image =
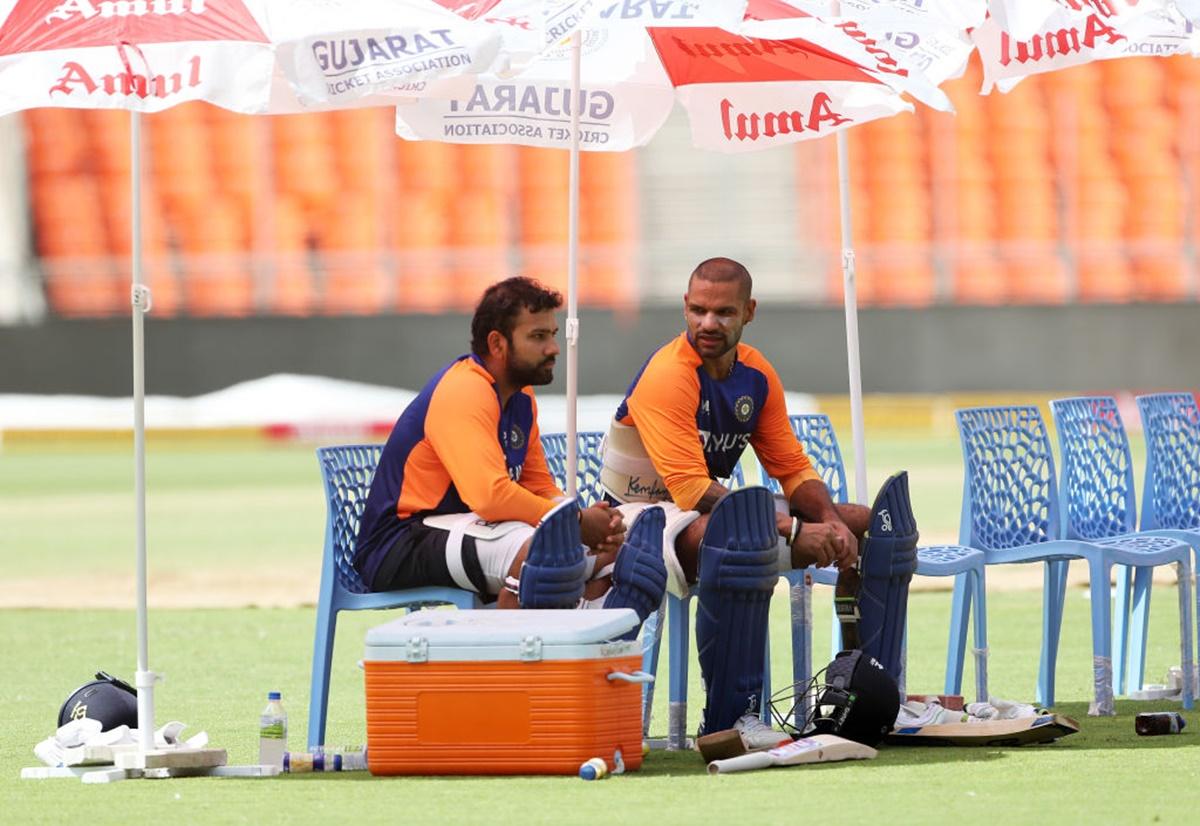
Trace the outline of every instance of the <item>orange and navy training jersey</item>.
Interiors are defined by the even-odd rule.
[[[385,445],[369,491],[358,533],[354,565],[367,584],[372,583],[383,557],[408,526],[426,515],[473,512],[488,521],[522,521],[535,526],[562,494],[551,477],[539,439],[536,402],[530,387],[513,394],[502,411],[495,381],[476,356],[463,355],[438,372],[401,414]]]
[[[734,364],[727,378],[715,380],[706,373],[685,332],[653,353],[633,380],[614,417],[619,423],[636,427],[642,443],[675,502],[681,509],[693,509],[714,479],[729,477],[748,444],[752,446],[768,473],[780,481],[785,496],[789,497],[798,485],[810,479],[820,479],[788,422],[783,386],[774,368],[757,349],[739,342]]]

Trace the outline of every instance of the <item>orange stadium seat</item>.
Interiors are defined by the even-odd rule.
[[[34,179],[31,196],[38,247],[46,273],[46,290],[51,306],[62,315],[79,316],[110,315],[121,311],[124,304],[108,253],[103,207],[98,185],[93,178],[70,176],[60,180],[47,176]]]
[[[427,190],[450,191],[457,186],[456,155],[454,145],[428,141],[407,141],[395,139],[395,156],[400,187],[406,191],[423,191]]]
[[[270,226],[267,233],[269,237],[268,255],[255,255],[256,264],[269,286],[268,306],[271,311],[285,315],[307,315],[314,309],[315,301],[313,278],[308,263],[309,227],[304,211],[294,199],[278,195],[269,216]]]
[[[381,257],[383,224],[379,200],[360,193],[344,193],[322,218],[318,233],[324,272],[324,287],[321,304],[324,311],[331,314],[371,314],[380,312],[385,306],[390,288],[391,277],[383,266]]]
[[[238,204],[229,200],[217,197],[209,201],[193,205],[193,211],[176,228],[179,234],[181,250],[188,254],[183,263],[185,304],[190,314],[204,316],[244,316],[254,311],[253,290],[247,258],[246,231]]]
[[[395,310],[402,312],[436,312],[448,308],[454,300],[455,288],[448,265],[451,221],[449,210],[450,193],[440,190],[406,191],[391,212],[393,247],[399,258],[399,281],[395,297]]]
[[[458,171],[457,188],[469,191],[485,191],[507,196],[514,190],[516,183],[514,165],[515,147],[506,145],[464,145],[454,147],[456,156],[455,165]]]
[[[460,309],[472,309],[487,285],[513,274],[509,271],[507,209],[502,197],[493,193],[461,192],[450,198],[450,225],[451,265],[456,286],[455,296]]]
[[[25,130],[25,139],[30,174],[34,177],[58,174],[84,174],[91,170],[91,160],[88,134],[82,126],[83,110],[45,108],[27,110],[22,113]]]
[[[629,153],[584,153],[581,159],[580,182],[580,302],[590,306],[617,307],[626,308],[636,305],[638,294],[636,251],[638,228],[638,202],[634,157]]]

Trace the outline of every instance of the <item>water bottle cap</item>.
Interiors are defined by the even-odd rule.
[[[268,700],[281,700],[281,693],[277,691],[272,691],[268,693]]]

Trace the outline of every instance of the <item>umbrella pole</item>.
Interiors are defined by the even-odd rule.
[[[567,364],[566,373],[567,395],[566,424],[567,439],[566,452],[566,494],[571,497],[576,497],[578,468],[577,447],[578,343],[579,333],[578,306],[577,298],[580,182],[579,177],[579,126],[581,103],[581,41],[580,34],[577,29],[571,36],[571,65],[570,120],[571,140],[569,156],[568,241],[567,315],[565,336],[567,345]]]
[[[139,748],[146,753],[154,748],[154,715],[153,692],[155,676],[149,669],[148,660],[147,586],[146,567],[145,450],[144,383],[144,335],[143,314],[150,309],[150,291],[142,282],[141,193],[141,115],[133,110],[131,117],[131,279],[133,370],[136,530],[137,671],[134,679],[137,692]]]
[[[838,171],[844,300],[848,363],[848,370],[855,471],[855,500],[860,503],[868,503],[868,483],[866,469],[865,442],[859,344],[856,286],[856,265],[853,243],[848,140],[845,130],[836,134]]]

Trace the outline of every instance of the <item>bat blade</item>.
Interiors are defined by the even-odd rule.
[[[1018,746],[1052,741],[1079,732],[1079,724],[1069,717],[1055,714],[1047,714],[1036,717],[979,722],[938,724],[921,726],[901,726],[886,736],[885,742],[898,745],[979,746],[989,747]]]
[[[709,774],[717,774],[760,769],[775,766],[789,766],[859,759],[871,759],[878,755],[876,749],[834,735],[822,734],[800,739],[774,749],[711,762],[708,767]]]

